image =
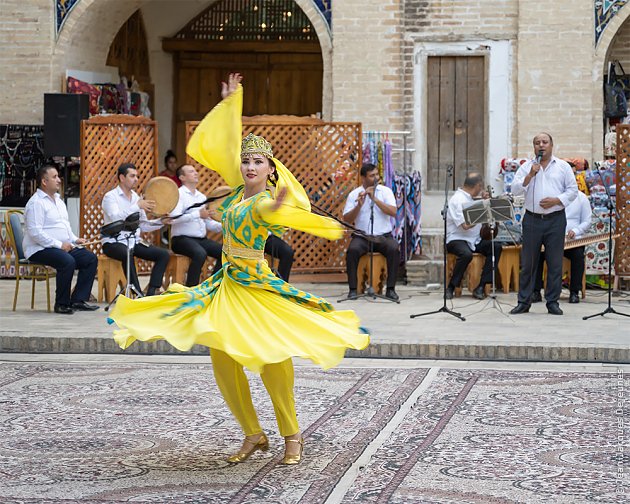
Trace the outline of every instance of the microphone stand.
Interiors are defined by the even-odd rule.
[[[447,233],[448,196],[449,186],[449,180],[453,174],[453,168],[450,164],[447,169],[447,176],[445,182],[445,197],[444,206],[442,211],[443,223],[443,292],[443,306],[436,310],[423,313],[410,315],[410,318],[414,318],[443,312],[451,315],[463,321],[467,320],[459,313],[449,309],[446,304],[447,276],[447,245],[446,241]]]
[[[130,244],[131,232],[127,232],[126,237],[126,243],[127,247],[126,254],[126,285],[120,289],[120,290],[108,305],[103,310],[107,312],[116,301],[119,296],[124,293],[125,296],[129,298],[132,291],[136,294],[136,297],[144,297],[142,293],[138,291],[131,281],[130,274],[131,255]],[[121,235],[116,236],[116,241],[119,242],[118,237]]]
[[[609,213],[608,218],[608,225],[609,229],[608,238],[608,290],[608,299],[607,308],[601,312],[586,316],[583,317],[583,321],[598,316],[603,316],[609,313],[615,314],[627,317],[630,317],[630,314],[628,314],[616,311],[611,305],[612,301],[612,224],[612,219],[614,208],[610,192],[601,174],[601,172],[598,168],[597,172],[599,175],[606,192],[608,199],[607,205]]]
[[[400,300],[389,299],[387,296],[376,293],[373,287],[373,259],[374,255],[373,250],[373,241],[368,239],[369,268],[368,281],[368,285],[364,293],[358,295],[351,300],[370,297],[373,299],[377,298],[400,304]],[[374,220],[374,211],[376,194],[376,190],[378,183],[378,177],[373,186],[374,189],[370,204],[370,236],[373,236]],[[337,301],[340,302],[349,300],[352,298],[343,298]]]

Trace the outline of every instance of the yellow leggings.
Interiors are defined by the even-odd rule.
[[[252,401],[249,385],[242,366],[225,352],[211,348],[210,351],[215,379],[224,399],[232,413],[240,425],[246,436],[252,435],[262,432]],[[297,419],[293,392],[294,382],[294,371],[292,361],[289,359],[279,363],[265,365],[261,377],[273,404],[280,435],[284,437],[296,434],[299,430]]]

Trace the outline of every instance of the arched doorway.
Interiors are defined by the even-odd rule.
[[[293,0],[260,0],[251,2],[240,0],[219,0],[191,20],[173,37],[163,41],[163,50],[173,53],[173,144],[180,160],[184,158],[186,121],[199,120],[220,100],[220,83],[230,71],[239,71],[245,75],[244,115],[279,114],[306,116],[322,113],[323,58],[317,34],[308,17]]]

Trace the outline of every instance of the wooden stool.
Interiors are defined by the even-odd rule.
[[[471,293],[480,282],[481,274],[486,257],[478,253],[473,253],[473,257],[466,270],[465,278],[468,288]],[[457,258],[455,254],[447,253],[447,282],[450,281]],[[454,291],[455,297],[460,297],[463,289],[461,287],[456,287]],[[488,293],[490,286],[487,285],[485,289],[486,293]]]
[[[511,245],[509,246],[504,246],[502,250],[498,266],[499,273],[504,294],[505,293],[509,293],[511,283],[514,287],[513,291],[519,291],[520,257],[521,245]]]
[[[114,299],[119,289],[126,285],[126,277],[120,261],[110,258],[105,255],[98,255],[98,262],[97,271],[98,285],[97,300],[100,304],[104,299],[109,303]]]
[[[187,256],[176,254],[172,254],[169,259],[169,262],[165,271],[163,283],[163,287],[166,291],[171,283],[177,283],[185,285],[186,275],[190,264],[190,260]]]
[[[563,256],[562,271],[561,275],[564,279],[565,274],[570,282],[570,278],[571,262],[568,258],[564,257]],[[586,268],[585,268],[582,279],[582,294],[581,296],[584,300],[586,291]],[[543,270],[543,284],[546,288],[547,274],[547,264],[545,260]]]
[[[386,259],[381,253],[373,253],[373,268],[372,287],[376,293],[382,294],[384,285],[386,285],[387,273],[387,264]],[[357,292],[360,294],[364,293],[369,280],[370,266],[370,255],[369,253],[362,256],[359,261],[357,274],[358,278],[358,287]]]

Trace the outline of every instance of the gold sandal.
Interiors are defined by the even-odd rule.
[[[285,450],[285,454],[280,464],[283,465],[296,465],[300,463],[303,455],[304,443],[304,438],[298,439],[285,439],[285,443],[291,442],[300,444],[300,450],[298,454],[294,455],[287,455]]]
[[[268,439],[264,433],[261,433],[259,439],[255,442],[245,438],[244,442],[252,445],[252,449],[250,451],[246,452],[241,451],[227,458],[228,463],[241,463],[247,460],[252,454],[258,450],[265,452],[269,450],[269,444]]]

